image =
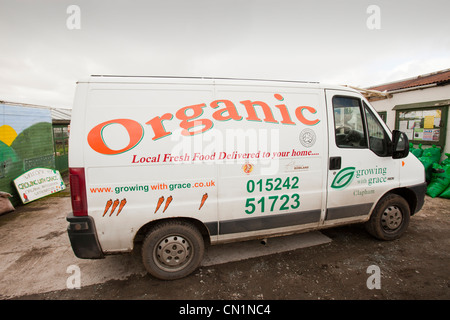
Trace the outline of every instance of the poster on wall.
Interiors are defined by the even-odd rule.
[[[399,113],[399,121],[398,126],[400,130],[406,133],[410,141],[416,141],[419,143],[424,142],[439,143],[440,139],[440,132],[441,126],[442,114],[441,110],[437,109],[429,109],[431,110],[413,111],[405,111]]]
[[[59,171],[46,168],[36,168],[26,172],[15,179],[14,178],[14,183],[23,203],[25,204],[49,195],[63,190],[66,188]]]

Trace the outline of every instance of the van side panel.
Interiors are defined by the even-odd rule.
[[[294,83],[243,81],[225,81],[206,79],[157,79],[129,81],[99,81],[82,85],[86,92],[83,124],[84,132],[76,139],[82,142],[82,147],[77,149],[84,165],[89,216],[93,218],[102,252],[108,253],[132,250],[135,234],[145,224],[160,219],[183,217],[197,219],[207,226],[212,243],[317,228],[325,213],[327,176],[325,170],[328,156],[327,125],[324,91],[317,86]]]
[[[94,218],[100,243],[104,252],[131,251],[134,236],[141,226],[153,220],[174,217],[190,217],[201,220],[205,223],[217,222],[217,174],[214,166],[202,166],[200,162],[190,164],[191,159],[183,158],[185,151],[200,147],[194,145],[192,137],[181,136],[182,128],[176,126],[177,122],[162,120],[152,126],[146,122],[169,113],[173,119],[178,111],[181,118],[192,110],[179,111],[183,107],[202,104],[213,99],[213,88],[210,81],[203,81],[197,84],[161,83],[148,84],[96,83],[90,85],[86,114],[86,131],[84,135],[84,153],[86,161],[87,196],[89,207],[89,215]],[[152,139],[162,132],[171,132],[163,137]],[[94,135],[100,123],[100,139]],[[118,153],[106,154],[110,150],[126,150]],[[204,197],[207,197],[200,210],[199,208]]]

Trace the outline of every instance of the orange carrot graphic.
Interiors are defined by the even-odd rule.
[[[111,216],[114,212],[116,208],[119,204],[119,199],[116,199],[113,204],[111,212],[109,216]]]
[[[171,202],[172,202],[173,198],[172,196],[169,196],[167,199],[163,212],[164,213],[168,207]]]
[[[105,215],[111,206],[112,204],[112,199],[111,199],[107,201],[106,204],[103,216],[105,216]]]
[[[208,197],[208,195],[206,192],[202,197],[200,205],[199,210],[201,209],[205,202]]]
[[[161,196],[158,201],[157,204],[156,208],[154,213],[156,214],[156,212],[157,212],[164,201],[164,196]]]
[[[118,211],[116,216],[120,215],[118,214],[120,213],[127,202],[126,198],[122,199],[119,206]]]

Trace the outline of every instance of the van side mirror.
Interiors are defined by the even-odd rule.
[[[393,130],[392,135],[393,140],[392,145],[392,158],[394,159],[398,159],[405,158],[409,153],[409,142],[408,138],[406,134],[398,130]]]

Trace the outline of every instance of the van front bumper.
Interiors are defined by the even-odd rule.
[[[414,186],[409,187],[409,189],[413,191],[416,197],[416,204],[414,212],[411,213],[411,215],[416,213],[421,210],[424,204],[425,200],[425,195],[427,191],[427,183],[425,182]]]
[[[95,226],[94,219],[89,216],[74,216],[71,211],[66,218],[69,223],[67,231],[71,244],[74,253],[78,258],[85,259],[100,259],[105,257],[101,249],[98,239]]]

